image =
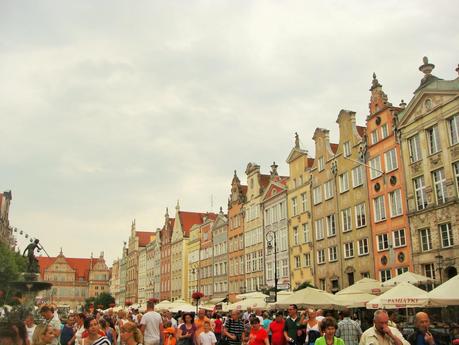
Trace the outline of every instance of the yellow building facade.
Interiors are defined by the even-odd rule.
[[[310,186],[311,188],[310,172],[314,159],[310,158],[307,151],[300,148],[300,144],[298,134],[295,134],[295,145],[292,149],[287,159],[289,166],[290,177],[288,183],[287,199],[288,211],[288,231],[290,254],[289,258],[290,262],[290,284],[293,289],[304,283],[308,283],[314,284],[313,270],[314,266],[314,256],[311,217]]]

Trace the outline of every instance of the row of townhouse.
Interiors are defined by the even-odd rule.
[[[250,162],[245,170],[246,184],[242,184],[235,171],[232,180],[227,212],[213,213],[182,212],[177,203],[175,219],[166,214],[164,226],[151,236],[151,241],[145,244],[145,260],[129,259],[131,251],[136,251],[135,246],[126,250],[127,273],[125,298],[136,301],[151,297],[163,300],[190,299],[193,291],[202,291],[207,298],[217,300],[233,294],[267,289],[276,285],[281,289],[295,288],[307,282],[327,291],[336,292],[364,277],[371,277],[383,281],[409,270],[426,275],[441,282],[457,274],[459,241],[459,79],[443,80],[432,75],[433,65],[425,58],[420,70],[424,75],[410,102],[393,107],[374,74],[370,89],[369,113],[364,127],[357,124],[355,111],[341,110],[338,115],[339,141],[332,144],[328,129],[318,128],[314,131],[315,158],[301,147],[298,133],[287,159],[290,176],[279,176],[275,162],[269,174],[262,174],[259,165]],[[140,270],[140,264],[147,273],[137,274],[136,282],[132,282],[135,264]],[[121,258],[118,279],[122,279]],[[117,284],[120,296],[123,283]]]

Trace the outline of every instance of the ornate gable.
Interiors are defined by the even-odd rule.
[[[56,257],[56,260],[44,271],[49,272],[65,272],[69,273],[70,272],[75,273],[75,271],[69,264],[65,258],[66,257],[59,255],[61,256]]]
[[[263,197],[263,201],[266,201],[285,191],[286,190],[286,186],[276,181],[272,181],[268,187]]]

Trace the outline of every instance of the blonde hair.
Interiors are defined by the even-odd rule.
[[[51,326],[47,324],[41,324],[37,325],[34,331],[31,344],[34,345],[45,345],[48,344],[44,342],[43,337],[46,333],[49,328],[51,328]]]
[[[132,333],[133,335],[134,340],[138,343],[142,343],[143,342],[143,338],[142,334],[135,323],[133,322],[125,322],[121,328],[121,331],[126,331]]]

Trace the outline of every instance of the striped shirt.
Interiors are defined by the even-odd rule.
[[[93,345],[112,345],[106,336],[103,336],[94,341],[92,344]],[[86,344],[87,340],[84,340],[84,344]]]
[[[228,318],[225,323],[224,327],[225,327],[227,332],[232,334],[236,336],[236,340],[234,340],[228,337],[227,340],[229,345],[240,345],[242,341],[242,334],[244,330],[244,326],[242,320],[236,320],[236,321],[230,318]]]

